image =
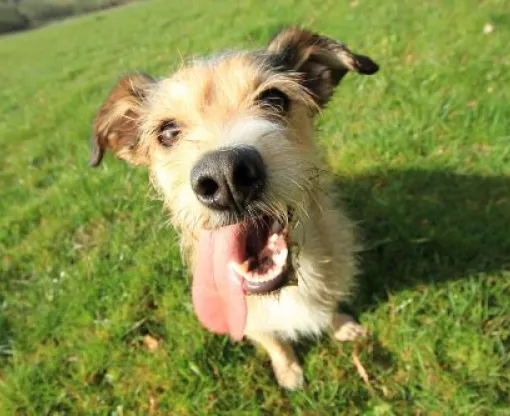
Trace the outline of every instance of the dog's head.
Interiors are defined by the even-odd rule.
[[[301,213],[314,191],[314,144],[312,140],[313,117],[330,99],[335,88],[349,70],[362,74],[374,74],[379,68],[370,58],[352,53],[346,46],[328,38],[297,28],[280,31],[262,51],[225,53],[213,58],[193,61],[168,78],[157,80],[141,74],[127,76],[118,82],[95,118],[91,163],[94,167],[100,163],[106,149],[110,149],[128,162],[149,167],[153,180],[171,211],[173,223],[181,232],[185,248],[189,249],[194,269],[194,280],[200,282],[194,298],[221,296],[240,301],[231,292],[237,291],[230,283],[234,281],[243,293],[268,293],[281,286],[292,268],[288,258],[289,222]],[[208,302],[194,302],[200,317],[200,305]],[[209,308],[201,316],[207,315],[213,314]],[[225,275],[226,283],[218,275]]]

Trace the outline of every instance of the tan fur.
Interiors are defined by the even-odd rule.
[[[352,223],[342,211],[331,206],[327,193],[319,181],[319,172],[313,135],[313,115],[330,98],[333,89],[348,70],[370,73],[366,58],[352,54],[344,45],[300,29],[292,28],[277,35],[265,52],[281,58],[286,70],[279,70],[250,53],[229,53],[212,60],[196,61],[186,65],[170,77],[157,81],[141,76],[125,77],[112,92],[96,118],[95,127],[96,165],[100,160],[104,149],[109,148],[128,161],[148,166],[155,186],[160,192],[171,214],[172,223],[179,231],[184,258],[193,266],[197,236],[201,229],[212,229],[234,222],[234,217],[208,209],[198,201],[190,185],[190,170],[206,152],[228,146],[252,146],[261,154],[267,169],[268,187],[261,199],[252,207],[253,213],[265,212],[285,220],[288,207],[293,207],[294,214],[289,233],[292,261],[298,285],[284,287],[277,295],[247,296],[248,314],[245,335],[264,347],[270,355],[278,381],[283,387],[296,388],[302,384],[302,371],[287,340],[296,340],[303,335],[318,335],[331,328],[339,340],[349,340],[364,332],[350,317],[336,314],[336,303],[350,295],[356,270],[355,254],[357,249]],[[258,104],[256,98],[267,88],[277,88],[290,98],[290,111],[283,116]],[[170,120],[177,120],[181,129],[179,138],[172,147],[163,147],[157,139],[160,126]]]

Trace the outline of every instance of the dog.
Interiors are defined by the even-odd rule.
[[[320,180],[320,163],[314,141],[314,118],[329,101],[339,83],[349,71],[370,76],[378,71],[378,65],[367,56],[355,54],[342,43],[298,27],[289,27],[278,32],[264,49],[256,51],[229,51],[207,58],[190,60],[168,78],[156,79],[142,73],[127,75],[116,84],[94,119],[90,165],[98,167],[107,149],[131,164],[148,167],[152,182],[169,210],[172,224],[178,232],[184,260],[193,271],[192,298],[195,312],[202,325],[214,333],[229,334],[235,341],[245,337],[264,348],[269,354],[277,381],[283,388],[296,389],[303,385],[303,372],[291,344],[302,336],[317,336],[328,330],[340,341],[352,340],[365,334],[365,330],[350,315],[337,313],[338,303],[351,295],[357,268],[356,254],[358,246],[353,223],[340,208],[334,208]]]

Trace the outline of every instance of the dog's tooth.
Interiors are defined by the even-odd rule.
[[[267,276],[265,280],[265,281],[269,281],[274,279],[280,274],[278,269],[279,268],[274,266],[269,270],[267,271],[266,276]]]
[[[259,274],[256,272],[249,272],[245,275],[245,279],[251,282],[263,284],[268,282],[278,277],[281,272],[283,272],[283,267],[274,265],[263,274]]]
[[[279,236],[275,233],[270,236],[268,240],[268,244],[267,246],[271,251],[275,251]]]
[[[265,281],[270,281],[276,278],[279,274],[276,269],[277,268],[274,268],[267,273],[267,277]]]
[[[273,262],[277,265],[281,267],[286,264],[287,259],[288,255],[288,249],[286,248],[282,249],[281,250],[281,251],[277,253],[273,256]]]
[[[236,285],[243,286],[243,282],[244,280],[243,276],[235,267],[239,265],[237,263],[231,262],[229,265],[229,267],[236,273],[229,273],[229,276]]]
[[[235,272],[239,275],[245,278],[248,272],[248,267],[247,262],[249,261],[247,261],[242,264],[241,264],[234,262],[229,263],[229,267]]]
[[[269,270],[265,275],[265,278],[261,279],[258,279],[258,281],[262,283],[266,283],[271,281],[279,274],[275,274],[273,270]]]

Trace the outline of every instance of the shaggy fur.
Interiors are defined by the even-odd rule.
[[[277,295],[247,296],[248,313],[245,336],[264,347],[270,355],[275,373],[280,385],[291,389],[299,387],[303,381],[302,371],[289,342],[305,335],[318,335],[330,329],[338,340],[350,340],[365,332],[351,317],[336,313],[336,304],[350,294],[356,270],[355,252],[356,248],[352,223],[341,210],[333,208],[319,181],[320,161],[315,159],[316,152],[313,137],[313,117],[330,99],[334,89],[349,70],[370,75],[379,69],[368,57],[354,54],[345,46],[331,39],[297,28],[289,28],[278,33],[264,50],[253,52],[230,52],[210,58],[192,61],[167,78],[156,80],[142,74],[129,75],[120,80],[100,110],[95,120],[91,164],[95,166],[99,164],[106,149],[110,149],[119,157],[131,163],[148,167],[154,185],[161,193],[171,216],[172,223],[179,232],[184,259],[192,266],[195,260],[197,238],[201,229],[213,229],[259,216],[262,212],[289,222],[289,242],[295,285],[284,286]],[[241,214],[211,210],[198,200],[190,185],[190,172],[195,164],[205,153],[215,149],[245,146],[255,148],[263,158],[267,171],[267,186],[262,196]],[[260,100],[261,94],[271,89],[281,91],[289,100],[289,109],[283,111]],[[170,121],[176,130],[171,136],[173,142],[161,141],[161,131]],[[290,206],[293,211],[292,219],[286,217]]]

